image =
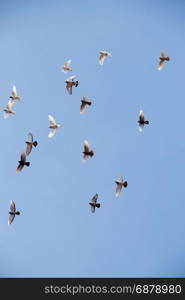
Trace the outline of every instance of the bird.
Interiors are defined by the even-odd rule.
[[[26,153],[27,157],[31,152],[32,148],[32,146],[36,147],[38,144],[38,142],[37,141],[33,141],[33,137],[32,133],[28,133],[27,141],[25,142],[27,145],[26,149]]]
[[[157,67],[157,68],[159,71],[164,67],[165,61],[170,61],[170,57],[166,55],[165,51],[161,51],[160,54],[160,58],[159,56],[160,61]]]
[[[149,122],[148,120],[145,120],[144,113],[142,110],[140,110],[138,124],[139,122],[139,130],[141,133],[143,129],[145,124],[147,124],[148,126]]]
[[[56,124],[56,122],[54,118],[50,115],[48,115],[49,123],[50,123],[49,125],[50,131],[48,135],[49,138],[53,137],[56,131],[56,129],[63,127],[59,124]]]
[[[16,210],[15,204],[13,200],[11,200],[10,204],[10,208],[8,220],[8,225],[10,225],[13,221],[15,217],[15,215],[20,215],[20,213],[21,212],[17,211]]]
[[[66,78],[65,84],[66,82],[66,88],[70,95],[71,93],[72,95],[72,88],[73,86],[77,87],[79,83],[78,80],[73,80],[77,77],[74,75],[72,76],[67,79]]]
[[[26,162],[26,154],[27,153],[23,152],[21,154],[20,160],[18,162],[19,164],[17,168],[16,167],[16,171],[17,173],[21,172],[21,171],[26,164],[27,167],[30,166],[30,162]]]
[[[105,60],[105,57],[110,56],[108,57],[112,57],[112,54],[109,52],[103,50],[99,52],[99,61],[100,65],[103,65]]]
[[[84,140],[83,147],[84,145],[84,151],[81,153],[85,154],[83,156],[83,161],[85,161],[90,157],[88,156],[92,157],[94,154],[93,150],[91,150],[89,144],[87,140]]]
[[[95,211],[95,208],[99,208],[100,207],[100,203],[97,203],[98,195],[97,193],[96,193],[91,200],[91,202],[89,202],[89,204],[91,208],[92,213],[96,212]]]
[[[12,109],[14,102],[11,100],[9,100],[6,106],[3,110],[4,114],[4,118],[6,119],[10,114],[14,114],[15,116],[15,111],[12,110]]]
[[[127,181],[124,181],[122,176],[119,176],[117,180],[115,182],[117,185],[116,189],[116,193],[115,194],[117,198],[120,194],[122,187],[125,187],[126,188],[128,184]]]
[[[12,92],[10,97],[9,98],[13,101],[22,99],[21,98],[21,97],[17,95],[17,92],[15,84],[12,88]]]
[[[90,101],[89,100],[87,97],[83,97],[81,101],[80,112],[82,114],[87,106],[90,106],[92,102]]]
[[[68,73],[66,72],[71,71],[73,70],[68,66],[70,66],[72,61],[70,58],[69,60],[65,62],[61,68],[64,73]]]

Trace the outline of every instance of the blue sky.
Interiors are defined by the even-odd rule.
[[[185,226],[184,175],[185,152],[184,127],[185,94],[184,90],[185,32],[184,1],[69,1],[27,1],[0,1],[0,42],[1,46],[0,81],[0,105],[2,111],[6,104],[11,91],[12,85],[16,85],[18,93],[23,99],[14,106],[16,115],[3,120],[3,112],[0,120],[1,132],[0,165],[1,194],[0,207],[0,277],[185,277],[185,249],[184,230]],[[32,132],[38,143],[28,158],[32,165],[19,174],[15,172],[20,153],[25,150],[25,142],[28,132]],[[72,75],[76,75],[80,85],[73,89],[73,96],[66,93],[65,80],[68,76],[61,72],[60,67],[68,59],[72,59]],[[48,139],[48,114],[52,114],[62,127],[52,139]],[[161,72],[156,71],[160,49],[165,49],[172,59]],[[96,154],[83,165],[82,161],[82,145],[86,138]],[[7,223],[10,199],[14,201],[21,213],[9,227]],[[119,198],[115,198],[115,178],[121,174],[128,183],[128,188],[123,190]],[[151,123],[139,134],[137,123],[139,109],[144,109],[146,117]],[[95,214],[91,213],[88,202],[95,193],[98,193],[101,206]],[[80,100],[84,96],[88,96],[92,101],[92,105],[81,116],[79,112]],[[103,67],[98,64],[98,53],[101,49],[112,52],[112,58],[107,58]]]

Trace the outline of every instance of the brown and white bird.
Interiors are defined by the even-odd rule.
[[[50,115],[48,115],[49,125],[50,131],[48,135],[49,138],[53,137],[56,131],[56,129],[63,127],[59,124],[56,124],[56,122],[54,118]]]
[[[15,111],[12,110],[12,109],[14,102],[11,100],[9,100],[6,106],[3,110],[4,114],[4,116],[5,120],[8,116],[13,114],[14,115],[15,115]]]
[[[83,97],[81,101],[80,112],[82,114],[87,106],[90,106],[92,102],[86,97]]]
[[[159,56],[160,61],[157,67],[158,70],[160,70],[164,67],[165,61],[170,61],[170,57],[166,55],[165,51],[161,51],[160,54],[160,58]]]
[[[17,173],[21,172],[21,171],[26,164],[27,167],[30,166],[30,162],[26,162],[26,154],[27,153],[23,152],[21,154],[20,160],[18,162],[19,164],[17,168],[16,167],[16,171]]]
[[[99,208],[100,207],[100,203],[97,203],[98,195],[97,193],[96,193],[91,200],[91,202],[89,202],[89,204],[91,208],[92,213],[94,213],[96,208]]]
[[[16,211],[16,207],[14,202],[15,201],[11,200],[10,205],[9,215],[8,220],[8,225],[10,225],[13,221],[16,215],[20,215],[20,212],[18,211]]]
[[[140,109],[138,124],[139,122],[139,131],[142,132],[145,124],[147,124],[148,126],[149,122],[148,120],[145,120],[144,112],[141,110]]]
[[[9,98],[13,101],[22,99],[20,97],[20,96],[17,95],[17,93],[16,86],[13,86],[12,89],[11,96]]]
[[[26,149],[26,153],[27,157],[31,152],[32,148],[32,146],[36,147],[38,145],[37,141],[33,141],[33,137],[32,133],[28,133],[27,141],[25,142],[27,145]]]
[[[77,87],[79,83],[78,80],[73,80],[77,77],[75,76],[76,75],[72,76],[67,79],[66,78],[65,84],[66,82],[66,88],[70,95],[71,93],[72,95],[72,88],[73,86]]]
[[[83,144],[84,148],[84,151],[82,152],[83,154],[83,161],[86,161],[88,158],[93,156],[94,154],[93,150],[91,150],[89,144],[87,140],[85,140]]]
[[[116,193],[115,194],[117,198],[120,194],[122,187],[126,188],[128,184],[127,181],[124,181],[122,176],[118,177],[118,178],[115,182],[117,185],[116,189]]]
[[[103,50],[99,52],[99,61],[100,65],[103,65],[106,57],[112,57],[112,54],[109,52]]]
[[[69,60],[65,62],[61,68],[64,73],[67,73],[68,71],[72,71],[72,69],[70,67],[72,60]]]

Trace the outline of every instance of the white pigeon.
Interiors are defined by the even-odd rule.
[[[20,100],[20,96],[17,95],[17,93],[16,86],[13,86],[12,88],[12,92],[10,97],[9,97],[12,101],[19,100]]]
[[[4,116],[5,120],[10,114],[15,114],[15,111],[12,110],[12,107],[14,103],[12,100],[9,100],[6,106],[3,111],[4,111]]]
[[[128,184],[127,181],[124,181],[122,176],[119,176],[117,180],[115,182],[117,186],[116,187],[116,193],[115,194],[117,198],[120,194],[122,187],[125,187],[126,188]]]
[[[11,200],[10,205],[9,215],[8,220],[8,225],[10,225],[13,221],[15,217],[15,215],[20,215],[20,212],[18,211],[16,211],[16,207],[14,202],[15,201]]]
[[[100,51],[99,54],[99,61],[100,65],[103,65],[105,60],[105,57],[110,56],[108,57],[112,57],[112,54],[109,52],[102,50],[104,51]]]
[[[66,61],[61,68],[64,73],[68,73],[66,72],[71,71],[73,70],[69,67],[71,64],[72,60],[71,59],[67,61]]]
[[[56,129],[61,128],[61,125],[60,124],[56,124],[56,122],[54,118],[50,115],[48,115],[48,117],[50,125],[49,124],[50,131],[48,135],[49,138],[53,137],[56,131]]]

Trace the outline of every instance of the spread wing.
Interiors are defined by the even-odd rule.
[[[70,95],[71,93],[72,95],[72,85],[69,85],[67,82],[66,87],[66,88]]]
[[[89,155],[85,154],[84,153],[82,161],[85,162],[89,157]]]
[[[23,152],[21,154],[21,161],[24,162],[26,161],[26,154],[27,153]]]
[[[64,63],[63,67],[64,67],[68,68],[71,64],[72,60],[70,59]]]
[[[105,53],[104,53],[101,51],[100,50],[99,57],[99,61],[100,65],[103,65],[105,58]]]
[[[117,179],[117,182],[123,183],[123,176],[119,176]]]
[[[144,113],[141,109],[139,115],[139,120],[142,122],[144,122],[145,118],[144,117]]]
[[[55,135],[56,129],[53,129],[51,127],[48,135],[49,138],[51,138]]]
[[[31,153],[32,147],[32,143],[28,143],[30,144],[27,144],[26,151],[26,155],[29,155]]]
[[[86,103],[82,101],[80,108],[80,113],[82,114],[84,112],[85,108],[87,105]]]
[[[167,56],[165,51],[163,50],[161,50],[160,55],[162,57],[166,57]]]
[[[15,214],[9,214],[8,221],[8,225],[10,225],[13,221],[15,217]]]
[[[32,133],[28,133],[27,140],[27,142],[32,143],[33,141],[33,137]]]
[[[164,60],[160,60],[160,61],[157,68],[159,70],[163,69],[165,62]]]
[[[15,213],[16,211],[16,209],[14,201],[11,200],[10,205],[10,211],[11,213]],[[9,214],[8,220],[8,224],[11,224],[13,221],[15,217],[15,215],[13,214]]]
[[[144,124],[139,124],[139,131],[142,132],[144,127]]]
[[[16,211],[16,209],[15,204],[13,200],[11,200],[10,205],[10,212],[15,213]]]
[[[119,196],[122,188],[122,185],[118,183],[117,182],[116,193],[115,194],[117,198]]]
[[[68,77],[66,81],[70,81],[69,82],[73,81],[76,77],[76,75],[72,75],[74,76],[70,76],[69,79]]]
[[[54,118],[50,115],[48,115],[48,119],[50,123],[51,126],[55,126],[56,124],[56,122]]]
[[[12,96],[15,97],[17,96],[17,93],[16,86],[13,86],[12,91]]]
[[[15,101],[9,100],[6,106],[7,109],[10,110],[12,109],[14,102]]]
[[[89,144],[87,140],[85,140],[84,143],[84,152],[90,152],[90,148]]]
[[[4,119],[8,118],[9,114],[9,112],[8,114],[5,110],[4,113]]]
[[[24,165],[19,164],[17,168],[16,169],[16,173],[22,172],[20,171],[23,169]]]
[[[96,193],[91,200],[91,203],[96,204],[98,198],[98,194]]]
[[[92,213],[96,212],[95,211],[95,206],[90,205]]]

